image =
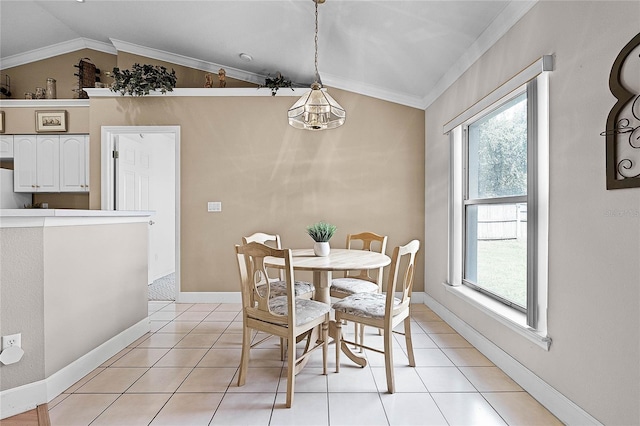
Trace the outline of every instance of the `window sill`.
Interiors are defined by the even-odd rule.
[[[483,294],[462,285],[453,286],[444,282],[443,284],[446,290],[470,304],[508,328],[522,336],[543,349],[548,351],[552,341],[547,335],[539,332],[526,325],[526,315]]]

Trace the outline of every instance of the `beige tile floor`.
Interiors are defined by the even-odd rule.
[[[284,407],[286,388],[286,364],[280,360],[279,341],[273,338],[252,350],[247,385],[237,388],[236,379],[240,357],[242,321],[239,304],[180,304],[165,302],[148,302],[152,331],[134,342],[49,403],[51,425],[332,425],[547,425],[562,424],[554,416],[424,305],[412,305],[412,330],[416,367],[408,367],[403,337],[395,335],[394,358],[397,392],[387,394],[383,355],[367,351],[368,365],[360,369],[343,356],[340,373],[334,373],[334,345],[330,346],[328,375],[322,375],[320,351],[316,351],[309,363],[296,378],[294,405],[290,410]],[[366,342],[374,346],[383,344],[375,330],[367,330]]]

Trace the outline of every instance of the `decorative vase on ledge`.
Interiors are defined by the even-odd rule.
[[[315,242],[314,245],[314,254],[317,256],[321,257],[325,257],[329,255],[330,253],[330,246],[329,242]]]

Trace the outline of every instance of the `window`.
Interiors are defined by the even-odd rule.
[[[496,109],[487,113],[467,126],[464,136],[465,167],[464,232],[465,238],[463,283],[524,312],[527,308],[527,150],[528,141],[527,94],[521,90]]]
[[[449,133],[451,141],[449,255],[449,285],[456,291],[496,317],[500,317],[524,334],[536,334],[532,339],[547,347],[550,341],[546,335],[548,219],[548,73],[552,68],[552,57],[546,55],[444,126],[445,133]]]

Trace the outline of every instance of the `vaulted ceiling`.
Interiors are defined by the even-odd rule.
[[[86,0],[82,2],[74,0],[0,0],[0,67],[4,69],[85,47],[113,53],[124,51],[215,72],[222,66],[231,77],[263,84],[265,76],[280,72],[299,86],[307,86],[314,80],[314,4],[313,0],[210,1]],[[319,73],[323,84],[418,108],[425,108],[534,5],[536,0],[405,1],[328,0],[319,6]],[[240,57],[243,52],[253,59],[247,62]]]

